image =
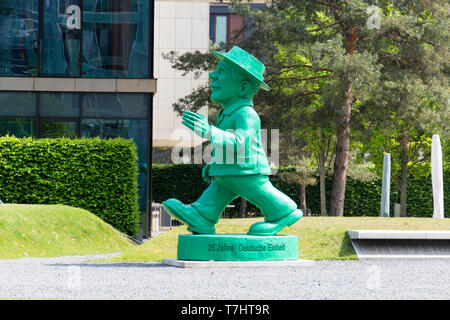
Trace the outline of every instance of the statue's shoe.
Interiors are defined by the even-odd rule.
[[[280,231],[286,226],[290,226],[299,220],[303,215],[302,211],[299,209],[297,209],[288,215],[275,221],[269,222],[258,222],[252,225],[249,230],[247,234],[251,235],[266,236],[271,236],[276,234]]]
[[[188,225],[188,231],[199,234],[215,234],[215,228],[213,223],[202,216],[199,213],[196,209],[189,205],[185,205],[180,201],[174,198],[172,198],[162,202],[162,204],[166,211],[174,218]]]

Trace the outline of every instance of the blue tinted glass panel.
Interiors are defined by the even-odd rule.
[[[34,137],[36,132],[36,120],[32,119],[4,119],[0,118],[0,136],[8,135],[13,136],[20,138],[25,137]]]
[[[36,116],[36,97],[35,93],[21,92],[0,92],[0,117],[5,116],[13,116],[17,117],[24,116]]]
[[[215,33],[215,42],[218,46],[221,42],[226,44],[227,40],[227,16],[216,16]]]
[[[114,120],[92,119],[82,119],[82,137],[92,137],[109,138],[120,137],[129,139],[133,139],[137,147],[139,173],[138,177],[139,193],[139,204],[141,212],[145,212],[146,203],[147,181],[147,157],[148,137],[147,133],[148,125],[148,120]]]
[[[98,93],[88,93],[83,94],[82,103],[83,117],[98,117],[131,118],[147,118],[150,95],[146,94],[140,94],[124,93],[120,94]]]
[[[40,116],[45,117],[80,117],[79,94],[73,93],[39,93],[40,111]]]
[[[38,39],[38,0],[20,0],[12,1],[0,0],[0,76],[37,76]]]
[[[214,26],[215,18],[214,20],[215,16],[214,15],[210,15],[209,26],[209,38],[213,43],[214,41]]]
[[[82,77],[117,78],[148,78],[149,42],[149,1],[133,0],[83,0],[83,18],[82,27],[83,51]]]
[[[42,2],[44,15],[43,22],[43,37],[41,47],[42,56],[41,57],[41,71],[43,75],[66,76],[80,76],[79,66],[81,29],[81,12],[79,0],[46,0]]]

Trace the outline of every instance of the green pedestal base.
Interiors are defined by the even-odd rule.
[[[298,237],[293,235],[273,236],[254,236],[243,234],[217,234],[213,235],[180,235],[178,241],[178,260],[194,260],[207,261],[211,260],[218,261],[270,261],[293,260],[299,259]]]

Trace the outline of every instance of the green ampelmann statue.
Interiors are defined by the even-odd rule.
[[[220,216],[227,205],[237,197],[242,197],[259,207],[264,216],[264,221],[253,224],[248,231],[249,235],[271,236],[276,234],[286,226],[290,226],[300,219],[303,214],[294,201],[273,186],[268,177],[271,172],[265,152],[262,145],[260,133],[261,129],[259,117],[253,106],[252,99],[259,89],[270,90],[263,77],[265,67],[261,62],[239,47],[235,46],[228,52],[212,52],[219,61],[217,69],[209,74],[211,80],[211,100],[221,104],[223,108],[218,115],[216,126],[211,126],[203,115],[188,111],[183,114],[182,123],[201,137],[209,140],[213,147],[212,158],[203,169],[202,176],[210,185],[196,201],[187,205],[174,198],[167,200],[162,203],[167,212],[177,219],[187,224],[189,231],[195,234],[214,234]]]

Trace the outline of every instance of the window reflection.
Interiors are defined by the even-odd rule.
[[[103,93],[87,93],[83,95],[82,103],[83,109],[83,117],[115,117],[138,118],[136,117],[146,118],[149,104],[149,95],[136,94],[130,93],[113,94]]]
[[[79,94],[73,93],[45,93],[41,92],[39,96],[40,116],[47,117],[79,117],[80,113],[79,102]]]
[[[41,126],[41,138],[56,138],[60,137],[77,138],[77,123],[74,121],[42,121]]]
[[[6,1],[2,0],[0,3],[0,76],[37,76],[38,28],[38,0],[26,0]]]
[[[27,119],[22,118],[18,119],[0,119],[0,136],[8,135],[13,136],[20,138],[27,137],[34,137],[36,134],[36,120],[32,119]]]
[[[0,116],[35,116],[37,111],[36,100],[36,96],[34,93],[22,92],[0,92]]]
[[[149,1],[137,0],[83,0],[83,77],[148,78],[148,65]]]
[[[79,18],[75,13],[80,15],[80,11],[75,10],[80,8],[80,0],[47,0],[43,2],[44,21],[43,24],[43,31],[42,46],[41,50],[42,54],[41,62],[42,66],[42,74],[47,75],[74,76],[80,76],[79,64],[80,48],[80,40],[81,34]]]
[[[40,59],[40,75],[49,76],[115,78],[149,78],[149,67],[150,1],[145,0],[5,0],[0,0],[0,76],[38,76],[38,55]],[[41,30],[42,36],[39,49],[38,15],[40,6],[43,14]]]

